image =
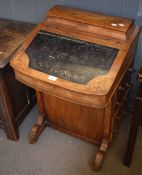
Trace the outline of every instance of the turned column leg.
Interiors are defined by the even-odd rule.
[[[109,143],[107,139],[103,139],[100,147],[96,154],[95,158],[94,159],[94,164],[93,169],[97,171],[101,169],[102,165],[106,155],[108,149]]]
[[[36,143],[36,142],[38,139],[38,138],[44,129],[45,129],[47,121],[46,118],[44,110],[44,108],[42,94],[41,92],[37,91],[36,90],[37,101],[38,103],[39,113],[36,121],[32,128],[32,129],[29,135],[29,141],[31,144]]]

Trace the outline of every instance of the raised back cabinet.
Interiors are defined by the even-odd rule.
[[[10,65],[9,62],[16,50],[28,35],[31,31],[33,29],[34,25],[17,21],[8,20],[4,19],[0,19],[0,128],[4,129],[5,132],[8,139],[14,140],[18,140],[19,136],[19,134],[18,130],[19,126],[24,119],[35,103],[36,102],[35,93],[32,89],[26,86],[15,79],[15,75],[13,69]]]
[[[65,7],[56,6],[49,10],[47,18],[35,28],[13,57],[11,64],[15,71],[16,77],[18,80],[36,89],[39,110],[39,114],[36,122],[29,136],[30,143],[34,143],[46,125],[50,126],[57,129],[90,142],[99,146],[99,150],[96,154],[94,162],[96,170],[100,168],[109,146],[115,134],[118,130],[122,117],[121,113],[125,106],[128,92],[131,86],[130,82],[132,70],[132,65],[134,60],[137,42],[140,30],[140,27],[134,25],[132,20],[109,16],[91,12],[82,11]]]

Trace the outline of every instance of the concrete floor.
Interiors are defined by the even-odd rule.
[[[21,126],[20,129],[20,138],[18,142],[15,142],[6,140],[4,133],[0,129],[0,175],[142,175],[142,128],[139,129],[139,133],[136,145],[132,164],[130,168],[125,167],[122,162],[122,160],[126,144],[126,141],[128,133],[129,121],[125,120],[121,128],[120,132],[117,136],[113,143],[111,148],[109,151],[101,171],[95,172],[91,169],[91,165],[97,148],[96,147],[81,140],[68,135],[48,127],[44,131],[39,140],[36,144],[32,145],[28,143],[27,135],[29,132],[37,114],[37,107],[34,107],[33,109]]]

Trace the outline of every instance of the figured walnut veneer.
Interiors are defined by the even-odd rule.
[[[100,148],[95,157],[95,169],[99,169],[101,166],[109,146],[116,132],[117,132],[122,118],[120,114],[124,107],[130,87],[131,69],[135,54],[136,46],[140,29],[138,26],[134,26],[132,20],[108,16],[101,14],[77,10],[58,6],[56,6],[49,10],[47,18],[35,28],[31,34],[23,44],[12,59],[11,64],[15,71],[16,77],[18,80],[36,89],[39,109],[39,115],[35,124],[29,137],[31,144],[35,142],[47,124],[48,125],[67,133],[73,135],[100,146]],[[80,70],[76,69],[83,64],[79,61],[85,60],[85,56],[92,61],[91,65],[93,70],[103,67],[103,69],[96,77],[96,74],[92,74],[88,79],[84,78],[81,80]],[[51,69],[59,63],[63,59],[63,64],[68,62],[70,67],[76,67],[75,71],[78,74],[77,81],[73,78],[74,73],[68,78],[68,73],[61,76],[58,70],[51,71]],[[93,49],[98,47],[101,48],[99,52],[87,51],[88,42]],[[41,36],[41,32],[47,35],[45,40],[42,42],[38,41],[38,37]],[[78,46],[78,42],[81,42],[86,50],[76,50]],[[72,63],[71,59],[77,59],[77,65],[73,64]],[[100,61],[104,58],[106,65]],[[69,70],[66,64],[64,69]],[[113,23],[117,23],[116,27],[113,26]],[[85,62],[85,66],[88,66],[88,62]],[[60,71],[63,71],[63,67],[60,67]],[[89,72],[82,76],[86,77]],[[51,77],[51,75],[58,76],[56,77]],[[104,50],[108,50],[106,52],[102,53]],[[54,38],[53,43],[50,41]],[[70,37],[72,41],[68,41]],[[111,54],[109,54],[109,50],[111,50]],[[72,47],[69,43],[72,42]],[[41,54],[39,50],[43,51]],[[80,69],[84,71],[86,69]]]

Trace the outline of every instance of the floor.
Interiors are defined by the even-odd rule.
[[[106,159],[103,166],[102,170],[98,172],[94,172],[91,168],[92,162],[97,148],[96,147],[81,140],[68,135],[48,127],[45,129],[39,140],[36,144],[32,145],[28,143],[27,135],[29,132],[37,114],[37,107],[36,105],[23,123],[20,128],[20,138],[18,142],[15,142],[6,140],[4,133],[0,129],[0,175],[142,175],[142,128],[140,128],[135,151],[131,168],[127,168],[122,164],[122,160],[126,144],[127,134],[128,134],[129,120],[125,120],[123,124],[119,133],[114,141]]]

